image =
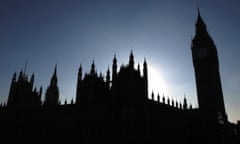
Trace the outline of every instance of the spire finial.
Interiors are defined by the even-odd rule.
[[[56,75],[57,71],[57,64],[55,64],[54,75]]]
[[[27,67],[28,60],[26,58],[25,67],[24,65],[24,70],[23,74],[25,75],[25,74]]]
[[[185,94],[184,95],[183,108],[186,109],[187,109],[187,100]]]
[[[199,6],[197,4],[197,10],[199,16],[200,14]]]
[[[154,93],[152,89],[151,99],[154,100]]]
[[[205,27],[205,24],[201,16],[199,7],[197,5],[197,14],[198,12],[197,24],[202,25]]]
[[[134,66],[134,58],[132,48],[130,53],[129,60],[129,65],[133,70]]]
[[[94,58],[92,62],[92,67],[95,68],[95,65]]]
[[[147,65],[146,57],[144,57],[144,63],[143,64],[145,68]]]
[[[157,98],[157,102],[160,102],[160,96],[158,92]]]
[[[79,70],[78,72],[80,73],[78,74],[82,73],[82,64],[80,62]]]
[[[51,86],[57,86],[57,65],[56,63],[54,70],[50,83]]]
[[[52,78],[55,79],[57,79],[57,64],[55,64],[55,66],[53,76]]]
[[[110,69],[108,64],[107,73],[110,73]]]
[[[199,21],[203,21],[201,16],[199,7],[197,6],[198,19],[198,21],[201,20]]]
[[[113,63],[117,63],[116,54],[114,53]]]
[[[95,66],[94,59],[93,59],[91,67],[91,74],[95,74]]]
[[[197,20],[195,25],[196,27],[196,34],[200,34],[207,33],[207,29],[205,24],[200,13],[200,10],[198,6],[197,9],[197,14],[198,12],[197,16]]]

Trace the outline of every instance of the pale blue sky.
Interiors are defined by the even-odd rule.
[[[7,100],[11,79],[14,72],[19,73],[24,67],[27,58],[28,62],[27,72],[30,76],[34,71],[35,75],[35,85],[38,89],[42,84],[44,91],[44,95],[53,72],[55,65],[57,62],[60,93],[61,100],[75,98],[77,73],[80,63],[83,65],[83,71],[87,73],[94,58],[97,70],[105,74],[108,66],[111,67],[114,53],[116,53],[119,65],[128,63],[128,57],[131,49],[133,50],[135,58],[135,62],[142,64],[145,56],[149,65],[150,72],[159,77],[159,83],[157,86],[153,80],[149,81],[150,89],[157,93],[163,94],[181,102],[185,94],[187,98],[194,107],[197,107],[197,100],[190,45],[195,32],[195,24],[197,17],[197,4],[200,8],[201,14],[207,26],[208,30],[218,49],[218,51],[225,104],[229,119],[234,122],[240,119],[240,88],[239,90],[240,80],[239,56],[240,20],[240,2],[237,0],[231,0],[227,1],[221,0],[203,0],[199,1],[187,0],[114,0],[57,0],[53,1],[45,0],[34,1],[30,0],[7,0],[0,3],[0,101],[6,101]]]

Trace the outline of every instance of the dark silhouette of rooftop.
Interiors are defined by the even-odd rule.
[[[196,26],[196,34],[192,41],[192,55],[196,81],[199,108],[192,108],[185,96],[182,102],[171,100],[163,95],[157,94],[157,100],[153,99],[155,94],[152,92],[150,100],[148,97],[148,65],[145,58],[142,65],[143,69],[141,73],[140,64],[135,69],[134,56],[131,50],[128,64],[118,68],[117,59],[116,55],[114,55],[111,74],[109,68],[106,72],[106,78],[102,74],[98,74],[93,60],[90,71],[83,76],[82,71],[82,66],[79,67],[77,82],[76,99],[72,101],[68,104],[65,100],[64,104],[60,104],[57,76],[57,65],[56,65],[49,85],[46,92],[44,101],[41,101],[42,93],[42,86],[39,91],[33,87],[34,79],[34,73],[29,81],[26,73],[21,71],[17,78],[17,73],[13,74],[8,100],[6,105],[0,107],[0,129],[1,141],[4,143],[14,143],[18,142],[29,143],[81,143],[85,144],[98,143],[111,143],[120,144],[124,143],[141,144],[150,144],[161,143],[165,144],[186,143],[219,143],[221,144],[240,143],[240,122],[234,124],[228,121],[223,98],[218,62],[217,49],[212,39],[207,32],[206,26],[199,11]]]

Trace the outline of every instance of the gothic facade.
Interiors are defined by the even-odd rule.
[[[17,75],[15,72],[13,75],[12,81],[11,83],[9,95],[7,103],[7,106],[13,108],[24,108],[39,107],[41,104],[42,86],[39,91],[39,93],[35,87],[33,90],[34,79],[34,75],[33,73],[30,80],[28,80],[28,76],[24,73],[26,72],[21,71],[17,80]]]
[[[228,121],[223,99],[219,69],[217,49],[212,39],[207,32],[206,25],[198,12],[198,17],[196,25],[196,34],[192,41],[192,56],[196,80],[199,108],[192,108],[184,97],[183,102],[176,102],[172,101],[168,98],[157,96],[157,100],[153,100],[154,94],[152,93],[150,100],[148,97],[148,68],[146,59],[144,59],[143,68],[141,72],[139,64],[135,69],[134,56],[131,50],[128,64],[118,68],[117,59],[114,54],[112,66],[112,74],[107,70],[105,79],[102,74],[97,73],[94,62],[92,63],[90,72],[83,76],[82,70],[82,66],[79,67],[75,102],[67,103],[61,105],[59,102],[59,91],[57,81],[57,65],[46,92],[44,102],[41,101],[42,92],[42,88],[38,91],[33,88],[34,74],[29,81],[25,72],[20,72],[18,80],[16,73],[13,76],[8,99],[7,105],[0,107],[0,129],[1,141],[7,143],[17,142],[32,143],[81,143],[85,144],[108,143],[155,144],[160,143],[164,144],[187,143],[219,143],[223,144],[240,143],[240,123],[234,124]]]

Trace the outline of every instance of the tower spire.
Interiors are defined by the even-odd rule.
[[[131,50],[129,58],[129,65],[133,70],[134,66],[134,60],[133,51]]]
[[[200,14],[199,6],[197,4],[197,10],[199,16]]]
[[[202,18],[202,16],[201,16],[199,7],[197,7],[198,17],[197,15],[196,29],[196,34],[202,33],[206,33],[207,31],[206,25]]]
[[[23,74],[26,75],[26,72],[28,60],[26,58],[25,67],[24,65],[24,70]]]
[[[57,70],[57,64],[55,64],[54,75],[55,76],[56,76]]]
[[[110,72],[109,67],[108,67],[106,75],[106,81],[107,87],[109,90],[110,86]]]
[[[82,66],[81,63],[79,68],[78,75],[77,85],[76,94],[76,102],[78,103],[80,98],[81,92],[82,77]]]
[[[91,66],[91,74],[94,75],[95,73],[95,66],[94,59]]]
[[[184,96],[183,105],[183,109],[185,109],[186,110],[188,105],[187,104],[187,100],[185,94]]]
[[[82,66],[81,63],[79,68],[78,75],[78,80],[81,81],[82,79]]]
[[[112,67],[112,81],[114,84],[115,79],[116,81],[117,75],[117,61],[116,54],[114,54],[113,62]]]
[[[44,104],[48,106],[56,106],[58,105],[59,97],[59,89],[57,85],[57,65],[56,63],[53,75],[51,79],[50,85],[48,86],[45,97],[45,101]]]
[[[201,112],[205,115],[204,117],[214,120],[215,119],[216,120],[218,116],[219,112],[224,117],[226,118],[226,114],[225,109],[223,95],[219,70],[219,64],[218,59],[217,48],[214,43],[214,42],[210,36],[207,31],[207,28],[200,14],[199,8],[198,10],[198,15],[196,25],[196,32],[194,37],[192,41],[192,44],[191,48],[192,52],[193,64],[195,72],[195,77],[197,89],[197,93],[199,108]],[[183,108],[187,105],[184,106],[183,102]]]
[[[143,75],[144,81],[145,95],[147,98],[148,94],[148,72],[146,58],[144,58],[143,69]]]
[[[57,63],[55,66],[53,75],[51,81],[51,85],[57,85]]]

